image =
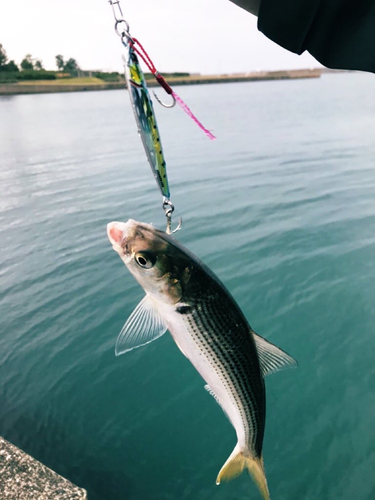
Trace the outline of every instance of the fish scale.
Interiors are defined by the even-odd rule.
[[[219,354],[223,364],[223,372],[232,375],[232,382],[236,387],[236,396],[240,399],[244,412],[252,418],[253,412],[247,410],[264,407],[261,401],[256,401],[265,398],[253,397],[258,392],[259,396],[264,392],[264,385],[260,376],[259,365],[256,354],[254,342],[250,333],[250,327],[235,303],[229,293],[221,283],[210,283],[210,290],[215,285],[216,291],[215,295],[211,294],[211,300],[203,301],[204,294],[203,287],[201,292],[204,309],[200,315],[198,306],[198,315],[211,346]],[[253,387],[256,380],[260,381],[261,387]],[[257,451],[259,457],[261,452],[261,441]],[[256,426],[252,425],[255,433]]]
[[[227,317],[220,312],[226,310],[227,298],[226,290],[219,291],[214,299],[205,300],[204,295],[200,295],[200,302],[195,305],[194,311],[187,319],[187,329],[195,340],[203,349],[211,365],[222,380],[232,400],[235,400],[240,411],[245,432],[246,443],[253,452],[254,456],[261,456],[264,427],[265,411],[265,403],[264,385],[259,373],[259,365],[253,361],[255,346],[249,332],[250,328],[239,314],[236,319],[232,318],[228,321]],[[184,302],[189,302],[189,298],[184,297]],[[259,379],[260,384],[255,384],[255,379]],[[233,332],[233,323],[237,326]],[[210,387],[214,392],[216,388]],[[230,356],[227,354],[230,349]]]

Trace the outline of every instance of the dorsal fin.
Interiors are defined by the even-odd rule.
[[[256,332],[250,331],[254,338],[258,353],[261,371],[263,376],[264,377],[277,371],[291,367],[296,367],[299,363],[281,349],[255,333]]]

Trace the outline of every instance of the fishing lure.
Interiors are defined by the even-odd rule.
[[[124,69],[127,86],[138,130],[140,136],[152,171],[163,197],[163,207],[167,215],[167,210],[173,212],[173,205],[170,200],[170,192],[164,155],[158,127],[153,107],[153,104],[148,91],[143,72],[140,66],[137,55],[131,45],[127,44],[126,56],[123,55]]]
[[[163,207],[167,220],[167,233],[175,232],[181,228],[181,218],[177,227],[173,232],[171,228],[171,220],[174,206],[171,200],[165,159],[158,127],[152,101],[149,93],[144,75],[139,62],[138,56],[141,58],[158,82],[173,99],[172,104],[168,105],[162,102],[154,92],[155,97],[159,103],[165,107],[173,107],[177,101],[182,108],[206,134],[211,139],[215,139],[212,133],[202,125],[182,99],[176,94],[163,77],[156,69],[152,61],[139,41],[130,35],[129,25],[123,16],[119,0],[109,0],[115,19],[115,31],[120,37],[125,50],[125,56],[123,56],[124,70],[127,87],[139,133],[152,171],[163,197]]]

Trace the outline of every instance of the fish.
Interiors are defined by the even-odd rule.
[[[216,484],[233,479],[247,469],[265,500],[270,498],[264,467],[262,450],[265,427],[266,403],[264,377],[279,370],[297,365],[296,361],[285,352],[255,333],[235,300],[220,279],[200,260],[173,237],[149,224],[129,219],[126,223],[114,221],[107,225],[108,237],[113,247],[146,294],[124,325],[117,339],[115,353],[119,355],[145,345],[160,337],[168,330],[180,350],[184,354],[206,382],[205,387],[221,407],[235,430],[237,437],[236,446],[220,470],[216,480]]]

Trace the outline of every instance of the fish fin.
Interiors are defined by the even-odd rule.
[[[270,498],[262,457],[260,458],[255,458],[248,455],[241,450],[238,444],[237,444],[232,453],[221,469],[216,480],[216,484],[219,485],[223,481],[229,481],[239,476],[243,471],[246,468],[257,486],[264,499],[265,500],[269,500]]]
[[[286,368],[298,366],[298,362],[281,349],[255,333],[252,330],[252,333],[257,349],[261,370],[263,377]]]
[[[204,387],[205,390],[211,394],[218,403],[219,403],[216,395],[209,385],[207,383]]]
[[[140,347],[149,343],[163,335],[166,332],[167,328],[159,314],[153,305],[150,298],[147,294],[134,310],[124,325],[116,341],[115,354],[118,356],[134,349]]]
[[[226,411],[220,402],[216,394],[208,384],[207,383],[204,387],[205,390],[211,394],[211,395],[220,406],[222,409],[227,418],[230,420],[228,415]]]
[[[186,354],[180,345],[174,337],[174,340],[177,346],[181,352],[186,358],[187,356]]]

